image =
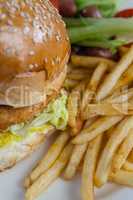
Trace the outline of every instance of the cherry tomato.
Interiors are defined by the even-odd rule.
[[[59,9],[59,0],[50,0],[54,6],[58,9]]]
[[[74,17],[77,12],[77,7],[75,3],[75,0],[60,0],[60,14],[64,17]]]
[[[116,17],[121,17],[126,18],[133,17],[133,8],[131,9],[126,9],[121,11],[116,14]],[[129,43],[129,44],[123,46],[127,47],[130,47],[133,43]]]
[[[116,14],[116,17],[125,17],[123,18],[133,17],[133,8],[131,9],[126,9],[121,11]]]

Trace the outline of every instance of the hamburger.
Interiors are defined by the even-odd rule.
[[[63,130],[66,126],[68,117],[67,108],[66,110],[67,97],[66,93],[61,89],[67,73],[67,64],[70,52],[70,44],[64,23],[57,11],[48,0],[1,0],[0,3],[0,172],[11,167],[31,153],[44,139],[47,134],[48,133],[56,129]]]

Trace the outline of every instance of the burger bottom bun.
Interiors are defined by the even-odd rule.
[[[52,129],[48,131],[49,132],[43,134],[39,134],[37,133],[27,137],[26,139],[20,142],[13,143],[8,145],[3,148],[0,148],[0,170],[1,172],[14,166],[18,162],[22,160],[28,156],[35,150],[36,150],[39,145],[45,140],[46,136],[50,134],[56,130],[53,127]]]

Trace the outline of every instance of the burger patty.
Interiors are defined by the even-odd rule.
[[[0,130],[5,130],[10,126],[14,124],[25,122],[33,119],[33,117],[40,113],[41,112],[42,112],[46,105],[46,101],[44,102],[30,107],[20,108],[16,108],[16,109],[6,106],[0,106]]]
[[[63,70],[59,73],[55,75],[57,76],[49,83],[49,88],[53,89],[52,90],[52,93],[48,94],[50,95],[45,94],[47,98],[45,98],[44,102],[42,102],[38,104],[28,107],[19,108],[15,108],[7,106],[0,106],[0,130],[5,130],[10,126],[14,124],[22,123],[23,122],[27,122],[30,120],[31,120],[37,115],[42,112],[49,102],[55,98],[58,94],[65,79],[67,71],[67,66],[65,66]]]

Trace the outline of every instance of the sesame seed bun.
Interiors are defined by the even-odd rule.
[[[6,1],[2,0],[0,3],[0,72],[0,105],[16,107],[18,108],[32,106],[44,102],[44,98],[41,96],[47,96],[47,92],[53,95],[52,91],[47,91],[48,86],[50,88],[51,81],[57,78],[64,69],[67,62],[69,58],[70,50],[70,45],[64,23],[61,18],[58,12],[52,5],[48,0],[30,0],[26,1],[16,0],[11,1],[9,0]],[[33,92],[28,99],[22,101],[22,95],[25,96],[25,93],[29,93]],[[62,82],[59,84],[62,85]]]
[[[9,0],[2,0],[0,3],[0,66],[0,84],[2,84],[4,80],[11,79],[15,77],[15,75],[27,72],[36,72],[44,70],[46,73],[48,80],[52,76],[57,72],[62,70],[64,66],[61,64],[64,59],[68,60],[69,55],[70,51],[70,46],[64,23],[61,18],[57,11],[48,0],[30,0],[26,1],[16,0],[11,1]]]
[[[66,76],[67,70],[67,64],[70,52],[70,45],[65,25],[57,11],[48,0],[24,0],[26,1],[18,0],[1,0],[0,3],[0,135],[11,125],[30,121],[37,115],[43,111],[49,102],[57,96],[62,86]],[[44,138],[44,134],[34,134],[23,141],[7,145],[6,147],[0,149],[0,172],[11,167],[31,153]],[[28,94],[33,91],[32,101],[29,100],[21,102],[21,87],[26,88],[26,93],[28,88]],[[12,90],[12,94],[8,92]],[[7,96],[10,97],[7,101]],[[15,87],[18,90],[14,90]]]

